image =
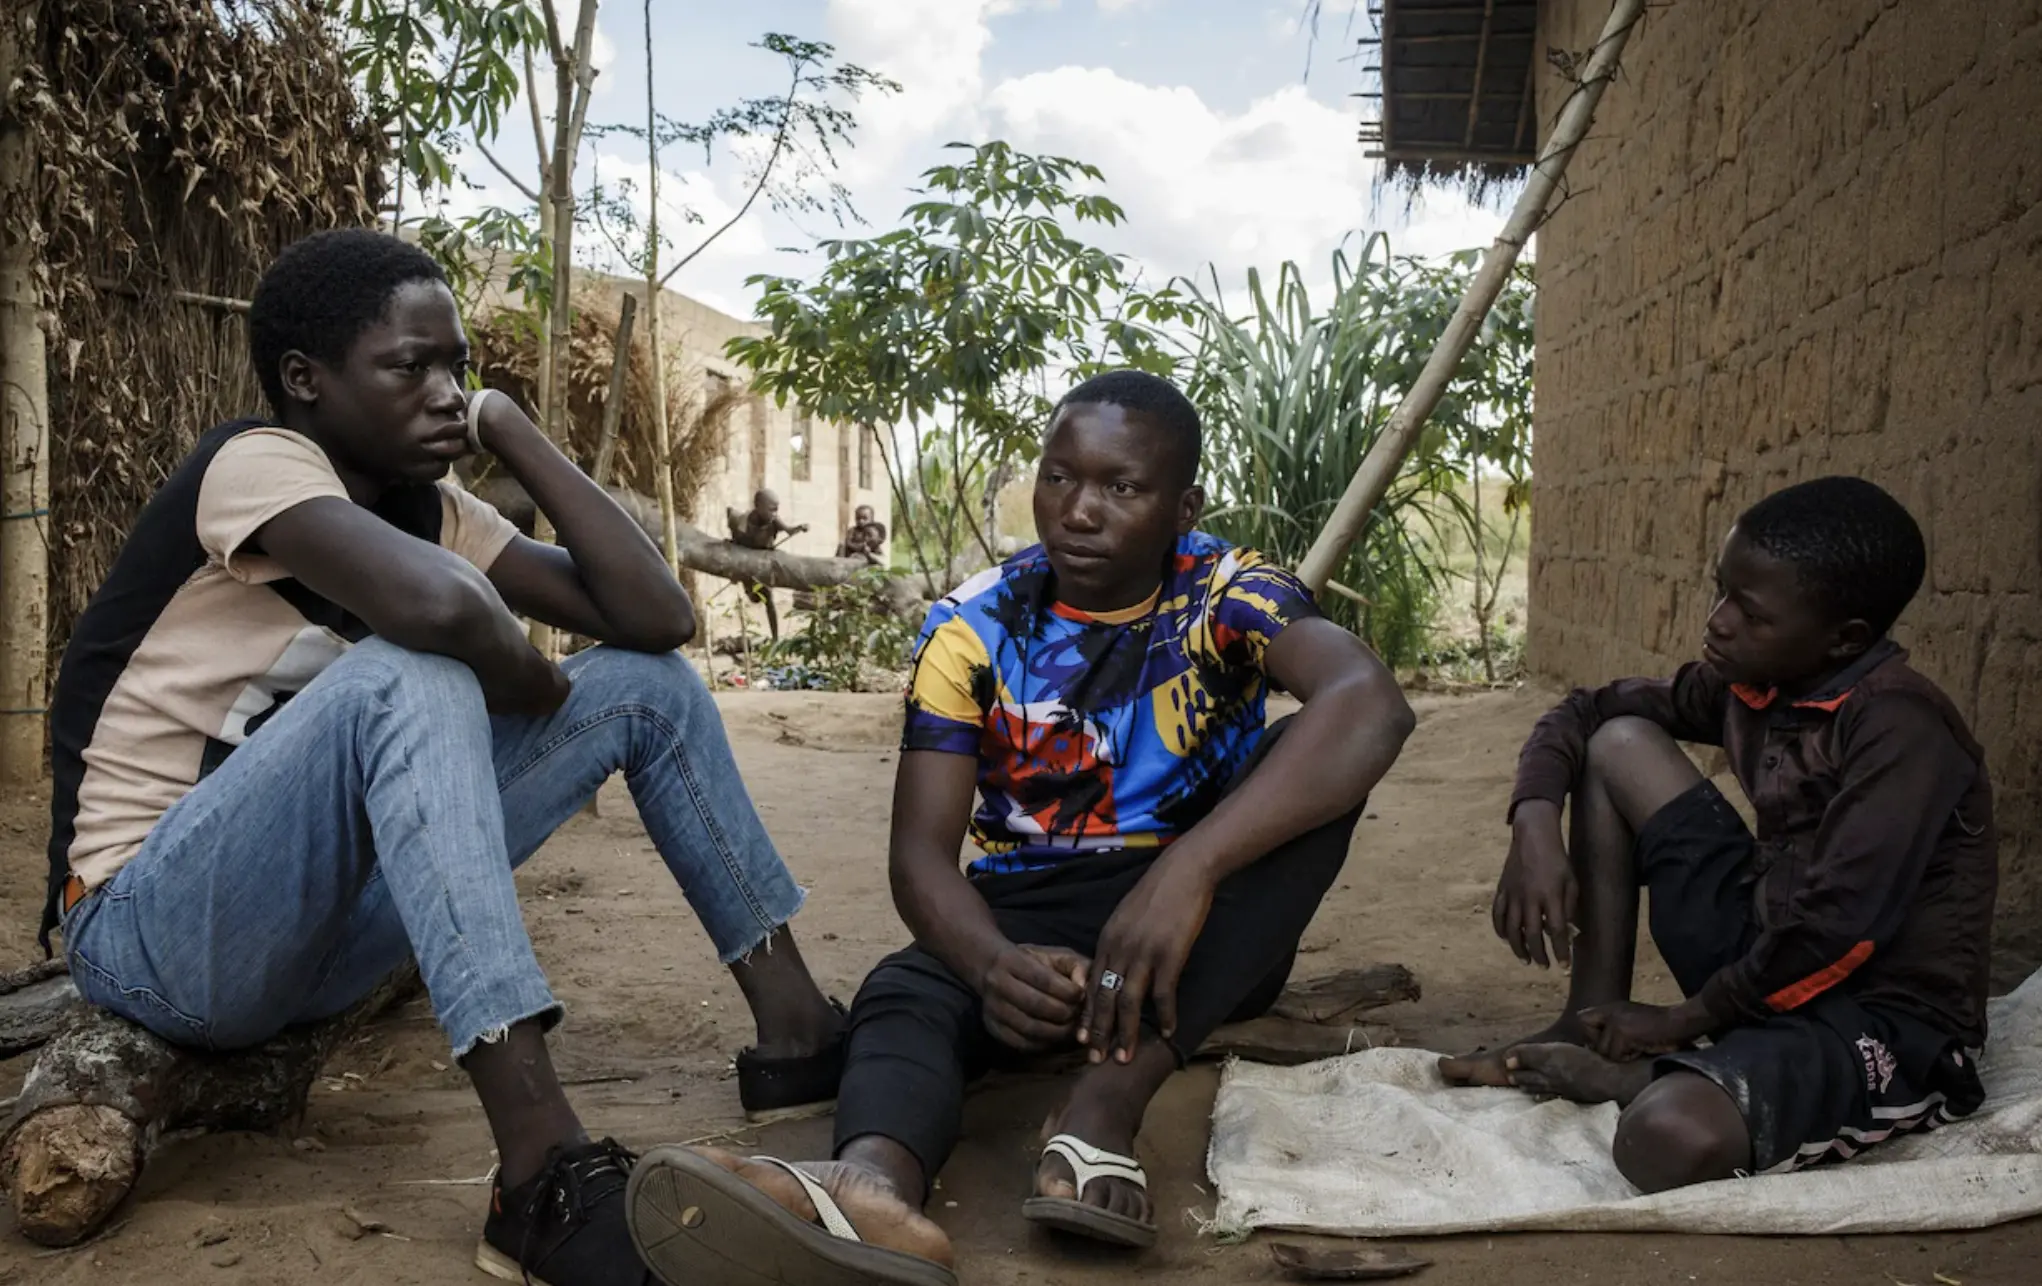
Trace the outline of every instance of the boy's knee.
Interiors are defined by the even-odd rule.
[[[567,665],[576,688],[613,688],[619,697],[678,710],[697,708],[712,698],[697,670],[678,652],[645,653],[601,645],[582,653]]]
[[[1639,1189],[1648,1194],[1733,1177],[1750,1166],[1749,1129],[1728,1093],[1700,1074],[1682,1072],[1656,1079],[1620,1116],[1612,1151],[1618,1170]]]
[[[919,1013],[970,1006],[973,996],[963,982],[932,956],[918,948],[911,947],[884,958],[863,981],[851,1005],[850,1018],[853,1026],[879,1015],[908,1011]]]
[[[1633,716],[1621,716],[1604,722],[1589,738],[1587,745],[1588,762],[1592,769],[1606,769],[1632,762],[1639,751],[1654,747],[1675,745],[1669,734],[1660,726],[1648,720]]]
[[[349,656],[353,672],[372,677],[371,682],[395,704],[425,703],[452,711],[486,716],[486,703],[477,677],[467,664],[449,657],[407,649],[373,637],[355,646]]]

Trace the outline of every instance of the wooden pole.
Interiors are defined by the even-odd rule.
[[[652,364],[654,440],[656,459],[654,482],[661,518],[661,547],[674,575],[680,575],[676,504],[672,482],[672,443],[668,412],[661,301],[664,280],[659,273],[659,196],[660,170],[657,115],[654,103],[655,72],[652,45],[652,0],[644,0],[647,101],[647,136],[649,167],[648,242],[645,255],[648,316],[648,335]],[[705,637],[710,632],[704,624]]]
[[[1598,101],[1617,71],[1621,52],[1644,10],[1646,0],[1616,0],[1576,90],[1568,100],[1502,232],[1496,238],[1433,353],[1354,476],[1330,518],[1298,569],[1300,578],[1315,591],[1323,590],[1393,481],[1507,281],[1522,250],[1547,215],[1549,205],[1573,155],[1590,128]]]
[[[0,782],[16,785],[36,781],[43,775],[47,656],[49,471],[47,340],[42,323],[43,303],[36,278],[39,237],[33,139],[3,99],[25,70],[36,44],[36,5],[7,5],[0,15],[0,471],[0,644]]]
[[[627,293],[621,299],[619,321],[614,345],[613,364],[594,463],[591,476],[600,487],[609,483],[619,429],[631,348],[631,338],[637,307],[637,298]]]

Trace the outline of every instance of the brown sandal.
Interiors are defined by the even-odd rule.
[[[818,1220],[804,1220],[738,1175],[687,1147],[664,1147],[648,1153],[634,1169],[627,1192],[627,1217],[635,1246],[644,1261],[667,1286],[698,1286],[710,1282],[732,1286],[956,1286],[955,1273],[932,1260],[865,1244],[833,1198],[814,1179],[793,1165],[767,1156],[752,1159],[781,1169],[797,1179],[817,1211]]]

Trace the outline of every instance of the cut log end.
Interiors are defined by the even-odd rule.
[[[0,1155],[0,1181],[12,1195],[19,1230],[31,1241],[53,1248],[74,1245],[95,1233],[132,1190],[146,1155],[142,1126],[111,1107],[69,1103],[42,1109],[17,1124]]]
[[[131,1192],[154,1145],[168,1132],[186,1130],[271,1129],[303,1112],[308,1090],[321,1065],[349,1034],[417,989],[417,971],[409,966],[387,978],[346,1014],[316,1026],[291,1029],[258,1049],[219,1055],[170,1045],[142,1028],[101,1010],[87,1009],[42,1051],[23,1088],[0,1151],[0,1180],[12,1199],[19,1229],[32,1241],[54,1247],[75,1245],[97,1232]]]

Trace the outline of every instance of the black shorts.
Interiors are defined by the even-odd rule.
[[[1657,1075],[1686,1070],[1706,1076],[1732,1096],[1750,1129],[1754,1172],[1790,1170],[1851,1157],[1888,1137],[1935,1127],[1975,1111],[1984,1098],[1973,1051],[1906,1014],[1859,1003],[1842,988],[1833,988],[1793,1011],[1725,1032],[1705,1047],[1658,1059]],[[1760,932],[1755,897],[1759,874],[1755,841],[1736,811],[1712,783],[1702,782],[1666,806],[1640,830],[1637,851],[1641,881],[1649,892],[1650,933],[1684,995],[1693,997],[1712,975],[1747,952]]]

